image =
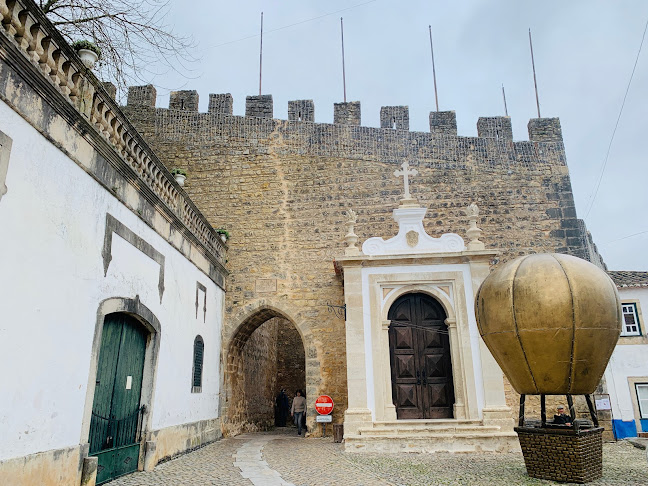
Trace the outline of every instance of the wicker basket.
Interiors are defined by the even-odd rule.
[[[572,428],[550,428],[516,427],[528,474],[531,477],[563,482],[584,483],[596,480],[602,477],[602,427],[576,430]]]

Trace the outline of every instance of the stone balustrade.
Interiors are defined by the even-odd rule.
[[[0,17],[4,34],[9,38],[58,90],[96,129],[161,201],[171,209],[181,221],[218,260],[221,264],[225,264],[225,247],[218,235],[199,211],[179,187],[170,173],[146,144],[122,112],[114,100],[90,70],[85,67],[76,53],[32,0],[0,0]]]

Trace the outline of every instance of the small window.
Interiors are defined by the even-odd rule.
[[[202,390],[202,373],[203,369],[204,347],[204,342],[201,336],[199,334],[194,341],[193,365],[192,380],[192,393],[200,393]]]
[[[637,307],[635,303],[630,303],[626,304],[622,304],[622,310],[624,322],[622,331],[621,336],[636,336],[641,335],[640,326],[638,316]]]
[[[648,383],[636,383],[636,389],[639,408],[640,414],[641,419],[648,419]]]

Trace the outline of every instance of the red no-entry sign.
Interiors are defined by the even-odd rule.
[[[315,408],[318,413],[322,415],[327,415],[331,414],[334,406],[334,403],[330,396],[323,395],[318,397],[315,401]]]

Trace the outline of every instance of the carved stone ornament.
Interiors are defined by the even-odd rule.
[[[419,236],[418,232],[412,230],[406,233],[406,241],[408,245],[409,246],[413,248],[418,244]]]
[[[475,203],[471,203],[466,210],[469,222],[469,226],[467,230],[467,235],[469,239],[469,242],[467,246],[468,250],[484,250],[485,246],[483,242],[479,241],[479,237],[481,236],[482,230],[477,227],[476,223],[479,213],[479,208]]]
[[[346,222],[347,228],[347,232],[344,239],[348,246],[345,250],[345,255],[358,255],[360,252],[356,245],[358,241],[358,237],[354,231],[354,227],[357,221],[357,215],[354,210],[348,208],[347,213],[348,218]]]
[[[362,252],[366,255],[384,255],[434,253],[441,252],[459,252],[465,250],[464,240],[459,235],[452,233],[445,234],[438,238],[431,237],[425,231],[423,222],[427,209],[419,207],[401,207],[393,211],[394,220],[399,224],[399,231],[396,236],[388,240],[378,237],[369,238],[362,246]]]

